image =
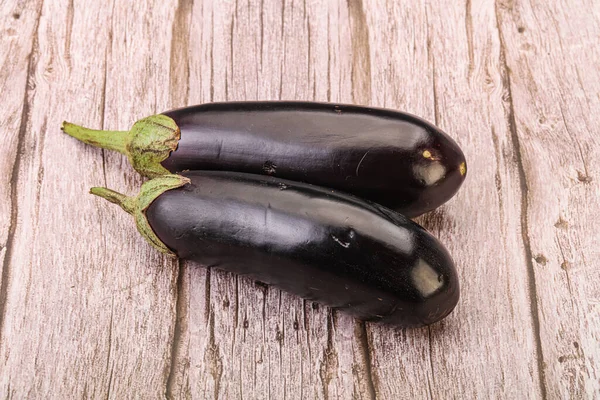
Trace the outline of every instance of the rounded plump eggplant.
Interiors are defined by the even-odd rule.
[[[454,140],[433,125],[412,115],[396,111],[358,106],[308,102],[231,102],[205,104],[175,110],[143,119],[135,124],[130,132],[93,131],[68,123],[62,124],[65,132],[87,143],[120,151],[128,156],[135,169],[149,177],[189,170],[217,170],[242,172],[267,175],[331,188],[353,194],[378,203],[412,217],[434,209],[446,202],[456,193],[466,176],[466,161],[463,153]]]
[[[459,298],[459,283],[453,261],[444,246],[424,229],[404,216],[377,204],[321,187],[252,174],[212,171],[194,171],[176,175],[168,175],[148,181],[142,187],[141,193],[137,198],[126,197],[105,188],[93,188],[92,192],[122,206],[125,210],[134,215],[140,232],[159,250],[212,267],[244,275],[316,302],[342,310],[360,319],[402,326],[417,326],[431,324],[443,318],[453,310]]]

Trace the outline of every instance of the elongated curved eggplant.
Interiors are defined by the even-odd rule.
[[[414,326],[430,324],[443,318],[453,310],[459,298],[459,283],[452,259],[441,243],[421,227],[402,215],[371,202],[316,186],[251,174],[213,171],[194,171],[176,175],[167,175],[145,182],[138,198],[127,197],[105,188],[92,188],[93,193],[119,205],[135,217],[139,231],[159,250],[209,266],[248,276],[310,300],[343,310],[360,319],[404,326]]]
[[[150,177],[190,170],[223,170],[275,176],[286,179],[309,183],[350,193],[381,204],[411,217],[433,210],[451,198],[461,186],[466,174],[465,158],[460,148],[449,136],[428,122],[408,114],[390,110],[347,105],[307,102],[233,102],[206,104],[174,110],[138,121],[129,132],[94,131],[68,123],[63,123],[63,130],[71,136],[90,144],[119,151],[127,155],[137,171]]]

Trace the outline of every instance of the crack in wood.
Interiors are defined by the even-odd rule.
[[[260,73],[261,71],[262,73],[264,60],[263,59],[264,35],[264,19],[263,21],[264,13],[264,0],[260,0],[259,18],[260,32],[259,48],[260,56]],[[258,86],[257,89],[258,91]]]
[[[368,105],[371,101],[371,60],[369,36],[369,29],[362,0],[347,0],[347,4],[350,20],[352,55],[351,76],[352,98],[354,103]]]
[[[210,85],[209,98],[210,102],[214,102],[214,93],[215,89],[214,82],[214,73],[215,69],[214,60],[214,39],[215,35],[214,26],[215,28],[214,19],[214,10],[211,10],[211,45],[209,46],[210,68],[209,67],[210,73]],[[202,11],[204,11],[204,2],[202,2]]]
[[[69,72],[71,72],[72,67],[71,52],[71,41],[73,28],[74,10],[74,0],[69,0],[67,11],[66,34],[64,50],[65,54],[64,58],[66,59]]]
[[[187,105],[189,97],[190,86],[189,83],[190,72],[189,57],[189,44],[191,32],[191,17],[194,4],[194,0],[178,0],[173,22],[172,29],[171,47],[170,56],[170,99],[171,107],[181,107]]]
[[[108,388],[107,393],[105,399],[108,400],[111,398],[111,389],[113,378],[114,368],[111,368],[110,370],[109,377]]]
[[[328,12],[327,19],[327,101],[331,103],[331,67],[332,69],[331,62],[331,34],[330,17]]]
[[[281,330],[277,324],[276,326],[276,341],[278,342],[279,350],[279,370],[283,372],[283,348],[285,344],[285,320],[281,321],[280,319],[281,323]],[[282,316],[281,309],[282,290],[279,290],[279,298],[278,311],[278,315]],[[285,374],[284,379],[282,383],[284,391],[284,399],[285,397],[286,385]]]
[[[225,100],[230,102],[229,90],[230,92],[229,74],[231,74],[231,79],[235,85],[235,74],[234,67],[235,69],[234,56],[234,36],[235,32],[236,20],[238,13],[238,0],[235,0],[235,11],[232,15],[231,19],[229,35],[229,65],[228,63],[229,71],[225,75]]]
[[[506,101],[508,105],[506,112],[506,116],[513,148],[515,154],[521,192],[521,229],[522,239],[524,246],[527,269],[528,282],[530,298],[530,306],[533,325],[537,356],[537,362],[539,378],[539,386],[542,399],[547,399],[547,392],[545,376],[545,365],[542,345],[539,310],[538,304],[537,291],[530,238],[529,239],[528,216],[528,193],[529,189],[521,151],[521,144],[518,134],[512,92],[510,72],[507,59],[507,53],[501,26],[502,19],[496,1],[495,8],[496,25],[500,44],[500,65],[501,79],[503,87],[506,92]]]
[[[106,125],[105,119],[107,92],[108,70],[108,61],[109,57],[112,53],[113,23],[108,31],[108,44],[106,48],[105,54],[104,65],[104,73],[101,94],[102,100],[100,108],[100,117],[101,129],[104,130]],[[102,162],[102,168],[104,183],[104,187],[108,186],[108,183],[106,169],[106,154],[104,149],[100,149],[101,158]],[[114,14],[115,2],[113,1],[111,13],[111,21]],[[100,218],[100,229],[102,232],[102,218]],[[105,239],[104,235],[101,236]]]
[[[240,304],[239,297],[240,299],[239,292],[239,276],[235,275],[235,303],[234,324],[235,328],[237,328],[239,324],[239,318]],[[235,329],[234,332],[235,334]]]
[[[472,0],[466,0],[465,7],[465,28],[467,40],[468,60],[468,71],[467,78],[471,79],[474,68],[474,54],[473,31],[472,8]]]
[[[223,362],[221,357],[219,348],[216,343],[215,337],[215,333],[214,312],[211,310],[209,320],[209,343],[205,355],[205,360],[209,368],[209,372],[213,378],[214,382],[214,398],[218,400],[220,389],[221,380],[223,373]]]
[[[361,353],[363,363],[365,367],[365,372],[367,391],[370,399],[373,400],[377,399],[377,392],[371,360],[371,347],[368,335],[367,323],[363,321],[356,321],[355,335],[359,344],[359,349]]]
[[[329,384],[337,374],[336,373],[338,366],[338,358],[334,343],[333,337],[335,329],[335,310],[330,309],[328,313],[327,324],[327,343],[326,347],[323,351],[323,357],[320,364],[319,373],[322,385],[322,392],[324,400],[329,400],[330,397],[329,392]]]
[[[307,76],[310,83],[311,71],[313,63],[312,59],[314,55],[313,52],[311,40],[312,40],[311,27],[310,19],[308,17],[306,13],[306,0],[304,2],[305,13],[304,17],[305,17],[306,24],[307,52],[307,63],[306,68]],[[313,87],[312,100],[315,101],[315,96],[314,87],[315,83],[314,78],[314,69],[313,72],[313,81],[312,85]],[[309,82],[307,86],[311,86]]]
[[[110,398],[114,367],[110,367],[110,364],[112,352],[112,338],[113,326],[114,304],[114,296],[111,299],[111,311],[109,321],[108,342],[108,346],[105,371],[106,369],[107,373],[110,369],[109,377],[106,394],[106,399],[110,399]]]
[[[109,55],[112,54],[112,39],[113,25],[111,24],[109,31],[108,29],[107,40],[108,44],[105,51],[104,64],[104,70],[101,93],[101,99],[99,113],[101,130],[105,129],[106,124],[105,120],[107,84],[108,80],[108,63]],[[104,248],[103,253],[104,254],[108,253],[107,238],[104,234],[104,219],[102,216],[102,208],[97,208],[98,214],[98,228],[100,232],[100,236]],[[103,182],[105,187],[109,186],[108,183],[106,167],[106,154],[104,149],[100,149]],[[111,21],[114,14],[115,3],[113,0],[111,12]]]
[[[180,388],[175,388],[177,376],[180,372],[181,367],[185,368],[185,363],[186,355],[184,354],[185,346],[182,340],[188,330],[188,315],[189,295],[185,289],[185,279],[187,271],[187,267],[184,261],[178,259],[177,266],[177,274],[175,288],[174,286],[175,306],[174,327],[172,335],[171,356],[166,381],[166,397],[172,399],[180,397],[175,394],[176,389],[182,390]]]
[[[435,373],[432,348],[432,343],[433,343],[431,326],[427,326],[428,336],[428,341],[429,365],[431,372],[431,379],[433,382],[434,387],[435,385]],[[429,388],[432,399],[434,399],[433,392],[431,392],[431,385]]]
[[[280,36],[281,34],[282,50],[282,59],[280,65],[279,87],[278,98],[280,100],[284,100],[282,99],[283,93],[283,80],[285,66],[286,56],[286,51],[285,28],[285,22],[286,0],[282,1],[281,22],[281,31]]]
[[[501,176],[501,160],[502,158],[500,149],[499,140],[497,133],[494,127],[492,125],[491,130],[491,136],[493,144],[496,161],[495,185],[498,198],[498,202],[500,219],[502,222],[500,225],[503,240],[504,248],[508,248],[506,240],[506,231],[504,204],[504,198],[502,193],[503,189],[502,181]]]
[[[430,33],[429,26],[429,18],[428,13],[426,8],[425,11],[425,17],[427,24],[427,30],[426,34],[427,38],[426,46],[427,54],[427,59],[431,66],[432,72],[431,79],[432,77],[432,94],[434,114],[434,124],[437,126],[440,120],[439,107],[437,93],[436,73],[436,69],[435,58],[433,57],[432,46],[432,39]]]
[[[210,296],[211,292],[211,276],[212,268],[208,267],[206,267],[205,288],[205,318],[208,322],[209,328],[210,326],[210,322],[211,300]]]
[[[427,378],[427,383],[428,389],[427,387],[429,398],[430,400],[434,400],[435,398],[433,394],[433,391],[430,378],[427,375],[426,380]]]

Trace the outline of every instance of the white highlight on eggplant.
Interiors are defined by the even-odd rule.
[[[335,236],[333,235],[331,235],[331,237],[334,241],[340,245],[345,248],[347,248],[351,245],[350,244],[349,242],[343,242]]]
[[[228,221],[231,225],[239,227],[241,237],[252,238],[252,246],[263,246],[267,244],[273,248],[279,247],[284,248],[301,245],[315,241],[325,240],[331,236],[331,232],[327,232],[327,226],[344,227],[348,229],[347,236],[341,235],[350,245],[357,234],[364,237],[370,237],[404,254],[410,254],[414,249],[414,236],[411,230],[397,222],[374,215],[373,211],[363,207],[361,203],[342,203],[334,197],[330,198],[310,195],[300,196],[292,189],[279,190],[277,201],[264,208],[264,213],[222,211],[218,203],[211,212],[215,214],[214,218]],[[247,189],[246,199],[256,199],[258,204],[271,200],[265,197],[271,195],[261,187]],[[288,210],[296,210],[293,216],[279,208],[283,203]],[[250,205],[241,202],[239,211]],[[203,212],[206,212],[207,205],[203,205]],[[342,241],[341,245],[347,242]]]
[[[299,204],[299,211],[317,221],[336,226],[341,226],[346,225],[353,230],[349,233],[350,238],[354,235],[353,231],[360,232],[360,234],[374,239],[382,243],[387,243],[398,251],[407,254],[413,250],[414,238],[410,231],[407,228],[399,226],[390,221],[380,218],[375,219],[371,211],[349,204],[342,204],[329,199],[317,198],[315,197]],[[336,213],[331,213],[332,207],[338,208]],[[372,223],[377,220],[377,224]]]
[[[446,174],[446,169],[444,165],[439,162],[435,161],[424,165],[418,165],[414,166],[413,171],[417,179],[421,180],[428,186],[434,185],[442,179]]]
[[[443,276],[434,270],[428,263],[421,259],[419,259],[411,272],[412,278],[415,286],[419,291],[423,297],[427,297],[442,287],[444,283]]]

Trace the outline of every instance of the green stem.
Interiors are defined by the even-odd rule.
[[[61,129],[67,134],[85,143],[93,146],[117,151],[127,156],[131,164],[140,174],[152,178],[171,173],[160,164],[177,148],[180,137],[180,130],[174,120],[165,115],[159,114],[138,120],[132,127],[130,131],[106,131],[89,129],[64,121]]]
[[[61,127],[61,130],[70,136],[90,145],[110,150],[114,150],[126,155],[127,155],[127,145],[131,140],[129,131],[106,131],[90,129],[64,121]]]
[[[100,197],[114,204],[118,205],[125,211],[130,215],[134,215],[137,207],[137,198],[128,196],[122,194],[107,188],[101,187],[94,187],[90,189],[90,193]]]
[[[90,193],[103,198],[112,203],[119,205],[121,208],[134,217],[138,231],[151,245],[161,252],[171,256],[176,257],[175,253],[164,244],[158,237],[153,230],[146,216],[146,211],[155,199],[165,192],[174,189],[184,186],[191,181],[187,178],[179,175],[168,174],[148,181],[143,184],[139,194],[135,197],[127,196],[107,188],[99,187],[94,187],[90,189]]]

